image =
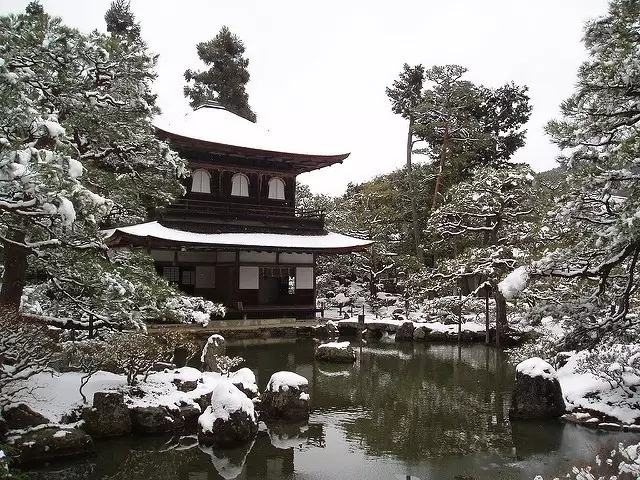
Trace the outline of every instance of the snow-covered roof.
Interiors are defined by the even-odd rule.
[[[303,172],[341,162],[350,154],[331,146],[325,137],[315,139],[301,139],[291,135],[278,135],[215,104],[207,104],[181,117],[171,118],[159,117],[154,123],[160,137],[164,137],[176,143],[193,145],[197,143],[201,147],[214,152],[227,153],[237,153],[264,158],[272,158],[276,157],[289,163],[304,162],[300,167]]]
[[[215,248],[234,247],[238,248],[257,249],[265,248],[286,251],[339,253],[359,250],[372,244],[373,242],[331,232],[323,234],[307,235],[264,233],[219,233],[211,234],[190,232],[166,227],[157,222],[150,222],[131,226],[118,228],[107,231],[105,241],[112,244],[125,243],[131,243],[139,245],[148,245],[152,243],[178,246],[187,245]]]

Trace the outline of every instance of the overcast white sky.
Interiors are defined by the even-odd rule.
[[[607,13],[607,0],[325,0],[319,3],[296,0],[184,0],[180,1],[132,0],[131,7],[142,27],[142,34],[153,52],[160,54],[155,86],[164,115],[178,116],[190,110],[182,94],[183,72],[188,68],[201,69],[194,45],[213,38],[223,24],[244,40],[251,78],[248,85],[249,101],[261,125],[313,142],[352,153],[344,163],[299,177],[315,191],[335,195],[342,193],[348,182],[359,183],[403,165],[407,123],[392,112],[384,90],[398,75],[404,63],[426,65],[457,63],[470,69],[465,79],[495,87],[510,81],[529,86],[533,112],[528,128],[527,145],[516,154],[517,161],[530,163],[536,171],[552,168],[557,151],[543,134],[543,125],[557,114],[559,103],[572,92],[578,65],[586,58],[581,39],[585,20]],[[105,30],[104,14],[111,0],[42,0],[46,12],[63,17],[66,23],[87,32],[96,29]],[[0,0],[0,14],[23,11],[28,0]]]

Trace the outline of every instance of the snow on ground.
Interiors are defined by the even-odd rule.
[[[572,356],[562,368],[558,369],[557,374],[565,399],[566,406],[569,411],[581,408],[595,410],[615,418],[626,424],[632,424],[640,415],[637,405],[640,404],[640,392],[632,396],[626,393],[620,388],[613,388],[609,383],[589,372],[577,373],[581,357],[584,351]]]
[[[14,397],[14,404],[24,403],[33,410],[43,415],[53,423],[61,423],[63,418],[82,406],[83,402],[79,390],[81,379],[84,373],[78,372],[67,372],[58,374],[44,373],[38,373],[24,382],[25,389],[18,392]],[[126,386],[126,377],[106,372],[99,372],[92,376],[87,385],[82,389],[89,402],[92,402],[94,393],[98,391],[119,389]]]
[[[265,391],[273,392],[288,391],[290,386],[291,387],[299,389],[300,387],[308,385],[308,380],[304,377],[293,372],[285,371],[275,372],[271,377],[270,380],[266,387]]]
[[[190,405],[199,409],[196,399],[213,391],[223,381],[230,383],[240,383],[246,389],[257,393],[258,389],[255,380],[255,376],[250,369],[244,368],[225,377],[215,372],[202,372],[189,366],[152,373],[148,376],[147,381],[140,381],[135,389],[143,394],[129,395],[125,376],[106,372],[99,372],[92,376],[83,391],[87,399],[87,404],[83,404],[79,389],[82,376],[82,372],[66,372],[53,375],[49,373],[40,373],[33,376],[24,383],[25,389],[19,391],[15,397],[14,404],[23,403],[46,417],[53,423],[61,423],[70,415],[84,406],[91,406],[94,393],[100,391],[124,391],[125,401],[130,407],[164,406],[175,411],[179,406]],[[197,382],[195,390],[184,392],[178,390],[176,382]]]

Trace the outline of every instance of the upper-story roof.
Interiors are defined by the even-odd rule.
[[[180,118],[157,120],[155,126],[159,137],[170,141],[176,146],[213,154],[218,154],[248,158],[270,162],[284,163],[296,173],[307,172],[342,162],[350,153],[329,152],[328,147],[323,147],[326,151],[312,151],[294,138],[283,138],[227,110],[218,104],[211,103],[202,106]]]

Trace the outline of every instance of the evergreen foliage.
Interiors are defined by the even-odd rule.
[[[209,69],[200,71],[186,70],[184,74],[187,84],[184,88],[184,95],[189,98],[191,107],[195,109],[208,102],[213,101],[217,102],[232,112],[248,120],[255,122],[257,118],[249,105],[246,85],[250,79],[250,75],[248,71],[249,60],[243,57],[245,50],[242,40],[224,25],[220,31],[212,40],[199,43],[196,48],[200,59]]]
[[[140,27],[139,23],[135,22],[135,18],[130,9],[130,2],[126,0],[114,0],[111,4],[104,17],[107,27],[107,31],[113,35],[127,35],[136,38],[140,36]]]
[[[415,135],[427,145],[423,152],[438,160],[438,177],[434,191],[433,206],[437,204],[445,190],[459,181],[469,177],[474,168],[482,165],[499,166],[510,159],[517,149],[524,145],[525,132],[521,127],[529,118],[531,110],[526,88],[510,83],[496,89],[479,86],[462,79],[467,69],[457,65],[433,66],[424,73],[431,86],[423,92],[423,102],[418,106],[414,127]]]
[[[536,264],[537,273],[567,279],[579,279],[580,287],[573,297],[573,301],[562,306],[561,314],[571,317],[575,330],[569,346],[591,346],[604,339],[629,341],[637,339],[637,315],[631,313],[637,306],[637,265],[640,254],[640,182],[637,173],[640,167],[640,143],[638,139],[640,84],[640,3],[633,0],[613,0],[610,4],[608,15],[588,23],[585,30],[584,42],[590,58],[579,68],[576,92],[561,105],[562,118],[549,123],[547,129],[553,140],[563,151],[560,161],[567,172],[567,181],[550,229],[558,229],[565,234],[552,250]],[[586,305],[591,309],[590,314],[584,315]]]
[[[44,10],[41,4],[38,0],[37,0],[30,1],[25,10],[25,13],[28,15],[38,16],[44,13]]]
[[[415,117],[417,107],[422,103],[423,88],[425,77],[424,68],[421,64],[412,67],[405,63],[398,79],[393,82],[392,87],[386,88],[386,93],[391,101],[393,113],[401,115],[404,119],[410,119]]]
[[[123,269],[107,257],[99,229],[105,226],[146,220],[149,212],[170,202],[184,191],[180,181],[187,173],[183,160],[155,137],[151,117],[157,110],[151,88],[155,61],[140,38],[116,33],[109,37],[96,31],[87,36],[64,25],[59,18],[41,14],[0,17],[0,233],[4,263],[0,303],[17,309],[31,269],[43,275],[40,279],[52,286],[78,309],[90,310],[91,305],[101,305],[102,312],[121,311],[114,303],[126,304],[125,298],[116,299],[113,293],[127,294],[126,281],[116,287],[111,271]],[[132,311],[133,316],[146,302],[142,301]],[[83,259],[82,266],[73,261],[78,255]],[[87,303],[90,295],[100,296]]]

